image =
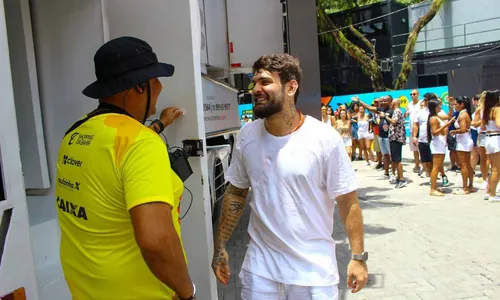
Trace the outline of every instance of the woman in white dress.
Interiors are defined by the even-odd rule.
[[[371,121],[368,115],[366,114],[365,109],[360,109],[358,117],[358,134],[360,149],[361,147],[360,153],[364,156],[368,166],[371,166],[371,161],[375,160],[374,159],[373,154],[371,147],[374,136],[370,129],[370,123]]]
[[[347,111],[344,109],[340,111],[339,115],[339,119],[335,123],[335,127],[341,136],[343,140],[345,147],[346,150],[350,158],[351,156],[352,158],[352,132],[351,123],[348,117]]]
[[[429,116],[427,127],[427,136],[429,140],[432,156],[432,170],[430,176],[431,185],[430,194],[432,196],[445,196],[442,192],[437,189],[437,178],[438,174],[443,167],[443,164],[446,152],[448,128],[455,121],[455,117],[448,121],[444,121],[438,116],[442,105],[441,101],[435,99],[428,102]]]
[[[492,169],[491,175],[488,182],[488,190],[484,200],[489,200],[493,202],[500,202],[500,196],[496,196],[496,192],[499,179],[500,163],[500,114],[499,91],[495,91],[490,91],[486,92],[484,110],[481,126],[485,133],[485,145],[486,153],[490,158]]]
[[[490,164],[488,155],[486,155],[485,142],[486,137],[484,131],[481,127],[483,113],[484,107],[485,95],[484,91],[479,98],[478,105],[472,118],[471,126],[476,127],[478,132],[477,141],[476,146],[479,157],[479,161],[481,174],[483,181],[480,186],[480,190],[487,190],[488,176]],[[473,170],[477,164],[477,160],[475,163],[471,163]]]
[[[453,193],[460,195],[465,195],[475,191],[473,185],[474,174],[470,163],[471,153],[473,146],[473,142],[470,131],[471,123],[471,103],[470,99],[464,96],[455,98],[455,110],[459,112],[458,117],[454,124],[456,129],[450,131],[450,135],[456,136],[456,149],[462,177],[462,189],[458,189]]]

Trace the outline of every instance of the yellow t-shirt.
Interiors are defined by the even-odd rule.
[[[174,293],[154,276],[145,263],[135,239],[129,211],[133,207],[150,202],[165,202],[173,207],[172,212],[175,228],[180,237],[179,205],[183,189],[183,184],[179,177],[172,171],[166,147],[161,138],[155,132],[128,116],[112,113],[93,117],[65,136],[60,146],[57,164],[56,193],[59,222],[62,232],[60,257],[66,280],[74,300],[107,300],[170,299]]]

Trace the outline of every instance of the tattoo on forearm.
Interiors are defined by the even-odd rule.
[[[227,259],[224,255],[225,246],[234,229],[237,225],[241,217],[246,200],[246,197],[248,193],[248,189],[239,189],[230,184],[227,189],[222,205],[222,211],[220,215],[220,220],[215,244],[215,248],[213,264],[217,265],[227,263]]]
[[[232,195],[241,197],[246,198],[246,197],[248,193],[248,189],[240,189],[230,184],[229,185],[226,191],[226,196],[228,195]]]
[[[232,212],[236,212],[238,214],[242,209],[243,211],[243,205],[240,203],[236,202],[232,202],[231,205],[230,211]]]

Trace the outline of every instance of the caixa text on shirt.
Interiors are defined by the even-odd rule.
[[[68,145],[73,145],[73,144],[85,146],[89,146],[91,143],[94,137],[94,135],[85,134],[81,134],[77,132],[76,132],[72,134],[68,143]]]
[[[76,205],[69,201],[63,199],[59,197],[57,197],[57,205],[60,210],[73,216],[80,219],[88,220],[85,207]]]

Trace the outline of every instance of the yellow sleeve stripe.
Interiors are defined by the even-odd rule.
[[[135,207],[143,204],[150,203],[158,202],[165,203],[171,206],[172,210],[175,207],[174,199],[166,196],[151,196],[153,197],[148,197],[136,199],[131,201],[127,201],[127,210],[129,210]]]

